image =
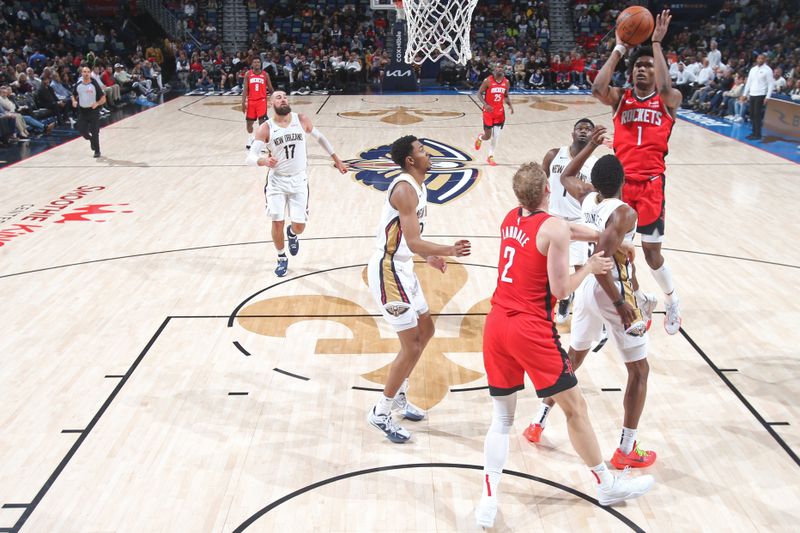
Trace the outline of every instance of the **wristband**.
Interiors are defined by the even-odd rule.
[[[657,44],[655,43],[661,44],[662,41],[651,41],[652,44]]]
[[[624,303],[624,301],[621,297],[620,299],[614,302],[613,303],[614,307],[621,307]]]
[[[618,44],[614,47],[613,51],[615,51],[619,52],[622,57],[624,57],[628,50],[626,46],[622,44]]]

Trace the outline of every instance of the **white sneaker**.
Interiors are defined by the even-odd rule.
[[[638,291],[635,293],[637,305],[641,312],[646,325],[646,329],[649,330],[652,320],[652,315],[658,303],[657,297],[652,294]]]
[[[389,440],[395,443],[404,443],[410,439],[411,433],[395,423],[390,414],[377,414],[374,406],[369,412],[367,418],[368,423],[382,431]]]
[[[666,312],[664,322],[664,328],[668,334],[673,335],[678,332],[682,324],[682,319],[680,315],[679,301],[676,298],[672,304],[665,304]]]
[[[484,495],[475,510],[475,518],[478,526],[485,528],[493,528],[497,512],[497,496],[491,497]]]
[[[413,404],[408,400],[404,392],[400,392],[395,396],[393,403],[393,408],[398,409],[401,411],[403,417],[411,421],[421,421],[426,416],[426,412]]]
[[[613,482],[608,488],[598,487],[598,500],[601,506],[606,506],[626,500],[638,497],[648,492],[654,486],[654,478],[650,475],[643,475],[633,478],[629,477],[630,471],[630,467],[626,467],[620,475],[615,477]]]

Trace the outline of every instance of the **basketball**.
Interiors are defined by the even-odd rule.
[[[617,19],[616,28],[618,34],[623,41],[631,45],[636,45],[640,44],[649,38],[652,34],[654,27],[654,19],[652,15],[646,8],[639,6],[631,6],[620,13]]]

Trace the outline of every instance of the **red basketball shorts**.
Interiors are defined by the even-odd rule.
[[[539,398],[548,397],[573,387],[578,383],[567,354],[561,347],[558,334],[553,323],[521,313],[511,315],[503,308],[493,306],[486,319],[483,343],[484,362],[491,396],[503,396],[511,394],[524,388],[524,373],[529,375]]]
[[[251,121],[258,120],[266,116],[267,112],[267,99],[253,100],[248,99],[247,104],[246,120]]]
[[[501,110],[498,114],[497,112],[489,113],[485,111],[483,113],[483,124],[485,128],[491,128],[495,126],[503,127],[505,119],[505,114],[503,109],[501,106]]]
[[[659,236],[664,236],[665,218],[665,175],[661,174],[645,181],[625,181],[622,190],[622,200],[632,207],[638,213],[638,223],[637,232],[646,235],[652,235],[657,231]]]

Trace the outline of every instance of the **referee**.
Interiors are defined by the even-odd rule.
[[[83,66],[81,70],[82,78],[74,87],[72,96],[73,106],[79,110],[78,126],[79,132],[85,139],[90,140],[91,147],[94,152],[94,157],[98,159],[101,155],[99,144],[99,120],[100,116],[99,107],[105,104],[106,98],[103,90],[100,86],[91,76],[91,69],[87,66]]]

